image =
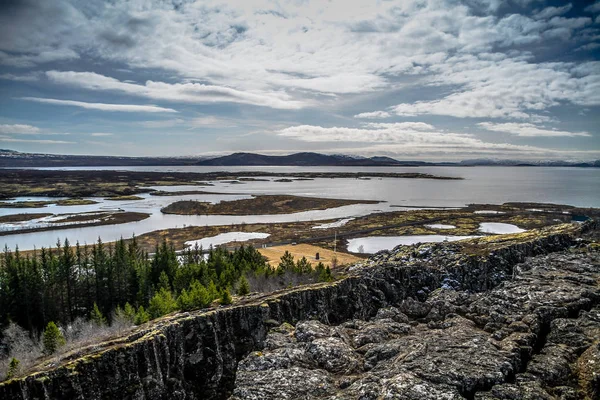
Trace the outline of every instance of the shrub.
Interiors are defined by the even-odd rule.
[[[222,293],[221,297],[221,301],[220,301],[222,305],[227,305],[232,304],[233,300],[229,291],[227,288],[225,288]]]
[[[163,287],[156,293],[154,297],[150,300],[148,310],[151,318],[154,319],[160,317],[169,313],[177,309],[177,304],[170,291]]]
[[[10,362],[6,376],[6,379],[11,379],[15,377],[18,373],[19,371],[20,361],[17,359],[13,357]]]
[[[91,313],[90,314],[90,319],[93,324],[99,327],[107,325],[107,323],[106,319],[99,309],[96,303],[94,303],[93,309]]]
[[[120,332],[125,329],[128,328],[134,324],[135,318],[136,313],[134,308],[128,303],[126,303],[124,308],[117,306],[112,319],[111,329],[116,330]]]
[[[143,306],[140,306],[136,312],[134,321],[135,325],[140,325],[149,321],[150,319],[150,314],[145,310]]]
[[[296,271],[297,273],[306,274],[311,273],[313,270],[311,263],[305,258],[307,257],[302,257],[296,264]]]
[[[66,344],[65,339],[63,335],[55,323],[51,321],[46,327],[43,333],[43,342],[44,350],[45,354],[50,355],[55,353],[58,349]]]
[[[215,281],[210,281],[210,282],[207,288],[209,296],[211,302],[216,299],[219,298],[220,295],[216,285],[214,282]]]
[[[250,293],[250,287],[248,281],[244,275],[240,278],[239,286],[238,287],[237,294],[242,296]]]
[[[212,300],[207,289],[201,284],[196,280],[192,280],[190,285],[189,290],[184,289],[181,293],[177,301],[179,308],[185,311],[188,311],[194,309],[203,308],[209,305]]]
[[[8,326],[0,335],[2,338],[2,342],[6,345],[8,352],[3,358],[0,350],[0,381],[4,378],[10,379],[9,373],[11,369],[12,358],[18,361],[14,374],[20,373],[27,370],[41,356],[41,350],[39,342],[32,340],[28,333],[18,325],[11,321]]]
[[[131,304],[127,302],[124,307],[123,312],[123,316],[132,323],[134,322],[135,318],[136,312],[133,306],[131,306]]]
[[[279,265],[278,264],[277,274],[280,275],[284,274],[287,271],[294,271],[296,266],[294,259],[292,255],[289,251],[286,250],[283,256],[281,257]]]

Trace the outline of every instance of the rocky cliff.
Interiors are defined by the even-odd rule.
[[[416,400],[461,399],[495,400],[506,399],[600,399],[600,252],[574,252],[570,251],[532,258],[518,266],[515,278],[490,291],[477,294],[449,289],[441,289],[431,293],[424,303],[408,298],[395,307],[382,308],[369,320],[355,319],[336,325],[328,325],[316,320],[303,321],[294,326],[284,324],[270,331],[264,349],[252,353],[239,363],[233,395],[234,400],[267,399],[397,399]]]
[[[447,354],[459,354],[475,334],[480,334],[482,349],[488,350],[487,338],[482,332],[511,336],[511,340],[502,351],[502,359],[489,359],[490,366],[482,376],[445,378],[443,391],[471,399],[479,391],[514,381],[534,352],[522,348],[539,346],[548,331],[547,327],[559,318],[577,317],[579,311],[593,307],[598,302],[598,265],[593,265],[588,272],[564,279],[572,284],[564,288],[569,296],[558,312],[557,305],[545,306],[545,297],[540,295],[534,308],[530,303],[517,303],[522,309],[515,310],[513,302],[528,294],[515,289],[515,294],[488,304],[483,296],[477,303],[478,292],[497,293],[491,290],[509,279],[511,285],[521,273],[514,267],[529,257],[560,251],[576,244],[583,233],[596,228],[595,222],[496,238],[485,238],[466,243],[424,245],[377,254],[368,261],[348,269],[346,277],[333,283],[312,285],[263,296],[252,296],[232,306],[213,310],[173,315],[141,328],[132,335],[86,349],[55,367],[46,368],[33,375],[0,384],[0,399],[177,399],[228,398],[232,393],[239,398],[264,398],[245,391],[245,366],[258,349],[274,349],[267,334],[285,322],[292,324],[305,320],[316,320],[331,326],[357,321],[369,321],[386,307],[398,306],[418,324],[449,324],[447,328],[415,336],[423,338],[422,346],[444,342]],[[460,304],[448,302],[449,311],[434,301],[438,293],[463,293],[471,299],[464,307],[479,307],[477,312],[458,313]],[[364,370],[367,360],[358,356],[359,342],[348,350],[348,357]],[[423,370],[439,368],[442,359],[433,356]],[[393,329],[392,335],[403,335],[403,316]],[[453,365],[468,364],[472,357],[456,358]],[[407,376],[407,382],[422,380],[425,373]],[[425,328],[411,325],[406,334],[419,332]],[[237,364],[243,359],[242,367],[236,383]],[[442,380],[443,374],[431,374],[433,380]],[[552,287],[552,281],[543,281],[547,289]],[[522,338],[514,338],[514,333],[521,334]],[[420,345],[406,342],[407,347]],[[370,361],[374,369],[378,363]]]

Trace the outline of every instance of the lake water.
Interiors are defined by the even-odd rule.
[[[512,224],[502,223],[485,222],[480,224],[479,231],[484,233],[497,234],[508,234],[521,233],[527,231],[517,226]]]
[[[446,236],[442,235],[408,235],[404,236],[378,236],[354,238],[347,241],[347,250],[354,253],[363,253],[372,254],[382,250],[390,250],[399,245],[412,245],[418,243],[429,243],[450,242],[473,238],[474,236],[454,236],[450,235]]]
[[[277,178],[270,177],[268,181],[245,182],[241,184],[214,182],[214,186],[155,187],[167,191],[198,189],[225,194],[170,196],[159,197],[145,194],[141,201],[108,201],[96,199],[100,204],[81,206],[56,206],[34,209],[0,209],[0,215],[48,212],[58,214],[115,209],[151,213],[150,218],[142,221],[118,225],[69,229],[43,232],[16,234],[0,237],[0,244],[13,248],[17,245],[22,249],[54,245],[58,238],[69,238],[70,242],[92,243],[100,236],[105,242],[142,234],[153,230],[189,226],[227,225],[244,223],[340,220],[385,211],[401,211],[403,206],[446,207],[461,207],[471,203],[538,202],[565,204],[584,207],[600,207],[600,169],[531,167],[209,167],[189,166],[185,167],[154,167],[56,168],[63,170],[85,169],[90,170],[106,169],[115,170],[179,172],[252,171],[263,171],[272,173],[327,172],[417,172],[465,178],[461,180],[444,180],[373,178],[369,180],[349,179],[322,179],[288,182],[273,182]],[[227,201],[246,198],[259,194],[285,194],[320,197],[373,200],[378,200],[384,203],[346,206],[333,209],[312,211],[291,214],[258,216],[191,216],[165,215],[160,212],[161,208],[175,201],[189,199],[212,202]]]
[[[253,232],[227,232],[215,236],[202,238],[202,239],[187,241],[186,240],[185,245],[189,247],[193,247],[197,246],[203,249],[207,249],[211,246],[215,247],[225,243],[234,242],[242,242],[247,241],[253,239],[265,239],[271,235],[267,233]]]

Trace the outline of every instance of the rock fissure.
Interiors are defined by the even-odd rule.
[[[565,267],[563,272],[551,258],[546,261],[553,268],[541,268],[545,254],[557,252],[578,244],[578,236],[597,228],[595,223],[555,228],[513,239],[481,239],[471,246],[454,243],[416,246],[377,254],[367,261],[348,270],[347,277],[331,284],[317,284],[249,298],[242,304],[204,312],[184,313],[165,318],[138,332],[70,360],[68,364],[23,378],[0,384],[0,399],[103,399],[107,398],[174,399],[226,398],[233,393],[234,398],[287,398],[276,382],[285,382],[296,390],[287,397],[354,398],[374,393],[403,399],[422,398],[453,398],[497,399],[501,390],[512,391],[535,386],[529,378],[547,350],[570,356],[578,352],[560,350],[560,344],[544,345],[552,340],[555,321],[579,321],[582,313],[591,313],[598,302],[598,267],[578,253],[557,253]],[[298,339],[299,327],[281,323],[301,324],[312,319],[327,327],[326,335],[317,332],[304,341]],[[575,360],[580,376],[588,377],[575,390],[594,390],[594,372],[586,363]],[[583,343],[578,350],[592,361],[596,356],[588,339],[578,338]],[[263,368],[250,380],[244,381],[253,371],[251,366]],[[264,390],[257,396],[244,385],[250,381],[252,388]],[[544,324],[551,328],[545,335]]]

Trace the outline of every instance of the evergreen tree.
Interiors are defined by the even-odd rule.
[[[201,284],[195,280],[191,284],[189,290],[184,289],[181,293],[177,301],[178,305],[181,310],[188,311],[194,309],[203,308],[209,305],[212,300],[209,295],[208,290]]]
[[[233,300],[228,288],[225,288],[222,293],[221,297],[220,302],[222,305],[227,305],[232,304]]]
[[[135,319],[136,313],[135,309],[133,308],[129,302],[127,302],[124,307],[123,314],[124,317],[128,320],[133,323]]]
[[[159,277],[158,287],[157,287],[159,290],[162,289],[169,291],[171,290],[171,286],[169,281],[169,277],[167,275],[165,271],[162,271]]]
[[[69,321],[74,321],[74,296],[75,298],[74,289],[75,285],[74,282],[76,278],[75,269],[75,256],[67,238],[65,240],[61,250],[60,243],[57,243],[57,247],[60,251],[59,264],[59,274],[61,282],[65,285],[65,289],[60,291],[65,294],[63,309],[68,317]]]
[[[56,351],[66,343],[63,335],[55,323],[51,321],[46,327],[43,333],[43,339],[44,353],[48,355],[54,354]]]
[[[134,237],[128,241],[120,240],[113,244],[106,245],[100,239],[91,246],[77,245],[70,247],[68,242],[58,243],[57,248],[43,248],[25,258],[18,250],[6,250],[0,256],[0,325],[5,325],[10,320],[24,327],[31,335],[44,330],[49,322],[66,325],[76,318],[88,318],[100,325],[105,324],[109,316],[119,317],[120,322],[144,323],[150,316],[155,317],[175,310],[178,306],[184,309],[195,309],[209,306],[216,298],[222,301],[225,288],[236,288],[236,294],[243,295],[249,292],[248,277],[253,276],[257,281],[255,290],[280,286],[285,283],[279,279],[264,285],[260,281],[272,279],[277,275],[291,272],[307,275],[305,279],[289,279],[301,282],[332,279],[331,273],[321,264],[311,271],[307,259],[301,259],[296,263],[289,251],[282,258],[278,269],[269,265],[259,251],[250,246],[243,246],[231,252],[221,247],[210,250],[208,260],[201,256],[200,248],[190,250],[179,262],[172,246],[164,242],[157,249],[157,254],[151,257],[139,247]]]
[[[209,296],[211,302],[216,299],[220,296],[219,291],[214,281],[211,280],[207,288]]]
[[[320,272],[318,276],[319,281],[325,282],[329,282],[333,280],[333,276],[332,276],[330,267],[328,265],[326,268],[322,269],[320,269]]]
[[[146,312],[143,306],[140,306],[137,311],[135,315],[134,324],[136,325],[140,325],[149,321],[150,320],[150,316],[148,312]]]
[[[10,362],[6,376],[6,380],[14,378],[17,375],[19,371],[20,362],[17,358],[12,357],[11,361]]]
[[[250,293],[250,286],[248,282],[248,281],[244,275],[240,278],[237,294],[242,296],[246,295]]]
[[[173,297],[171,292],[165,288],[161,288],[150,301],[148,309],[151,318],[154,319],[160,317],[169,313],[177,309],[177,304]]]
[[[296,272],[300,274],[307,274],[312,272],[313,271],[311,263],[303,256],[296,264]]]
[[[94,303],[93,308],[93,309],[90,315],[90,319],[94,325],[99,326],[97,327],[104,326],[108,323],[107,322],[106,319],[99,309],[96,303]]]
[[[289,251],[286,250],[284,254],[280,259],[280,264],[279,262],[277,273],[281,275],[288,271],[294,271],[295,268],[295,264],[294,259],[292,255]]]
[[[6,376],[6,380],[11,379],[16,376],[17,372],[18,373],[20,361],[13,357],[12,358],[9,364],[8,370]]]

